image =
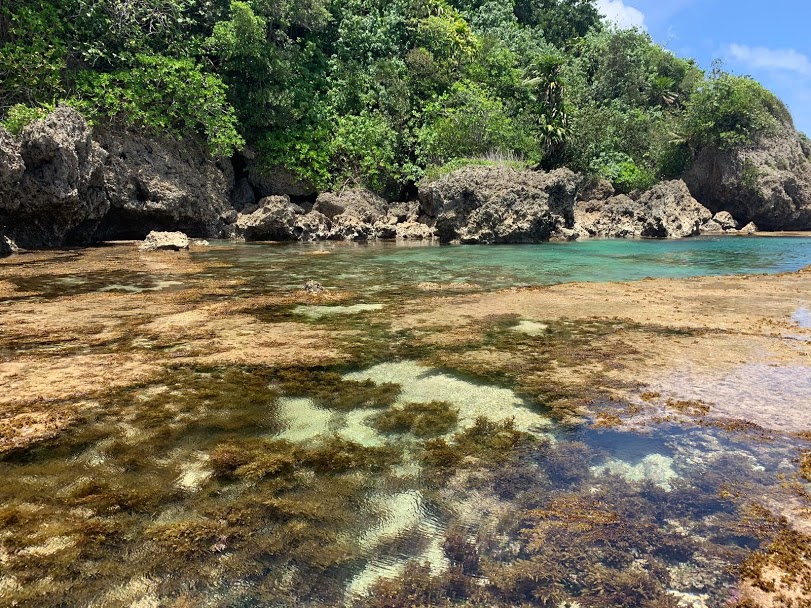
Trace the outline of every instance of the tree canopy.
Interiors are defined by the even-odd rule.
[[[230,156],[248,145],[267,168],[282,166],[321,189],[355,183],[393,196],[432,169],[464,159],[507,158],[531,166],[563,166],[612,180],[623,191],[645,186],[658,178],[677,176],[700,147],[742,145],[789,118],[783,104],[753,80],[715,71],[708,76],[690,60],[678,57],[654,43],[645,32],[608,28],[591,0],[20,0],[0,6],[0,118],[14,131],[60,102],[72,104],[93,122],[122,124],[177,137],[203,137],[214,155]]]

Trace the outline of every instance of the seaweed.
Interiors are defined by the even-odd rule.
[[[423,438],[446,434],[458,424],[458,409],[453,407],[450,403],[442,401],[433,401],[428,403],[408,403],[398,407],[393,407],[375,416],[372,422],[373,426],[382,432],[400,434],[409,432],[418,437]]]

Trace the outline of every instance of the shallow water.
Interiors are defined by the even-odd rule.
[[[238,281],[209,300],[291,292],[310,280],[354,295],[339,303],[289,305],[284,311],[253,311],[256,318],[295,320],[355,340],[353,355],[339,367],[289,367],[168,363],[164,375],[98,397],[61,436],[0,456],[0,606],[351,606],[355,608],[414,605],[545,606],[670,606],[723,607],[737,594],[736,569],[751,551],[769,542],[781,526],[759,508],[766,498],[780,502],[797,473],[797,453],[808,444],[792,435],[808,394],[807,368],[749,366],[703,382],[674,373],[660,388],[693,399],[714,391],[718,413],[735,417],[736,391],[762,392],[757,422],[776,433],[767,438],[696,424],[657,424],[643,432],[598,428],[553,417],[542,385],[533,392],[497,375],[476,377],[430,363],[430,351],[387,329],[394,304],[403,297],[428,298],[449,290],[460,293],[523,285],[796,270],[811,263],[811,239],[708,238],[679,241],[605,241],[513,247],[461,247],[325,244],[307,246],[229,245],[189,254],[206,268],[187,276],[162,270],[39,276],[12,280],[46,298],[100,292],[124,298],[130,293],[177,293],[202,281]],[[514,319],[497,326],[486,347],[492,354],[522,345],[544,356],[578,339],[577,349],[618,326],[591,327],[582,335],[546,323]]]

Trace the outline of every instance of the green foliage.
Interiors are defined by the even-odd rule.
[[[791,117],[782,102],[751,78],[735,76],[717,71],[712,76],[692,97],[688,103],[685,120],[685,127],[687,139],[693,147],[711,146],[721,149],[727,149],[746,145],[760,134],[776,131],[780,123],[791,124]]]
[[[504,161],[550,168],[565,165],[582,172],[609,176],[621,190],[643,187],[655,178],[680,176],[701,146],[724,148],[749,145],[759,135],[791,121],[786,109],[774,96],[752,80],[715,71],[708,80],[695,64],[657,46],[645,32],[604,28],[594,0],[142,0],[17,0],[0,5],[0,119],[15,133],[56,103],[71,103],[96,123],[117,122],[176,136],[205,138],[213,155],[227,155],[246,144],[256,151],[258,166],[283,167],[321,190],[355,184],[393,195],[425,175],[435,175],[458,163]]]
[[[463,81],[454,85],[448,93],[425,108],[425,122],[417,135],[420,158],[427,165],[442,165],[455,158],[484,156],[495,151],[510,152],[533,159],[539,159],[538,144],[516,119],[508,114],[502,101],[481,86],[471,81]]]
[[[99,116],[118,117],[128,123],[181,137],[199,133],[205,137],[213,155],[227,156],[244,143],[236,129],[236,118],[225,97],[225,87],[217,76],[204,73],[192,60],[167,58],[162,56],[137,55],[133,68],[106,73],[90,71],[83,72],[77,80],[78,107],[91,117]]]
[[[656,181],[656,177],[653,172],[643,167],[638,166],[631,157],[626,154],[616,152],[603,154],[592,161],[590,168],[595,175],[610,181],[619,192],[628,193],[634,190],[643,190],[652,187]]]
[[[30,107],[23,104],[16,104],[10,108],[1,124],[5,128],[13,135],[17,135],[29,124],[46,116],[54,108],[47,106]]]
[[[397,160],[398,135],[385,118],[381,114],[365,112],[359,115],[346,115],[338,118],[334,137],[331,143],[333,173],[337,184],[349,184],[368,187],[373,190],[382,191],[392,182],[401,180],[403,169]]]

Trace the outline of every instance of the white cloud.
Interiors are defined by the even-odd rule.
[[[639,10],[633,7],[627,5],[621,0],[597,0],[597,10],[611,23],[622,29],[627,29],[637,27],[641,29],[645,29],[645,15]]]
[[[728,47],[728,53],[731,58],[744,64],[751,69],[762,69],[776,71],[792,72],[804,76],[811,76],[811,58],[793,49],[771,49],[764,47],[752,47],[744,45],[733,44]]]

